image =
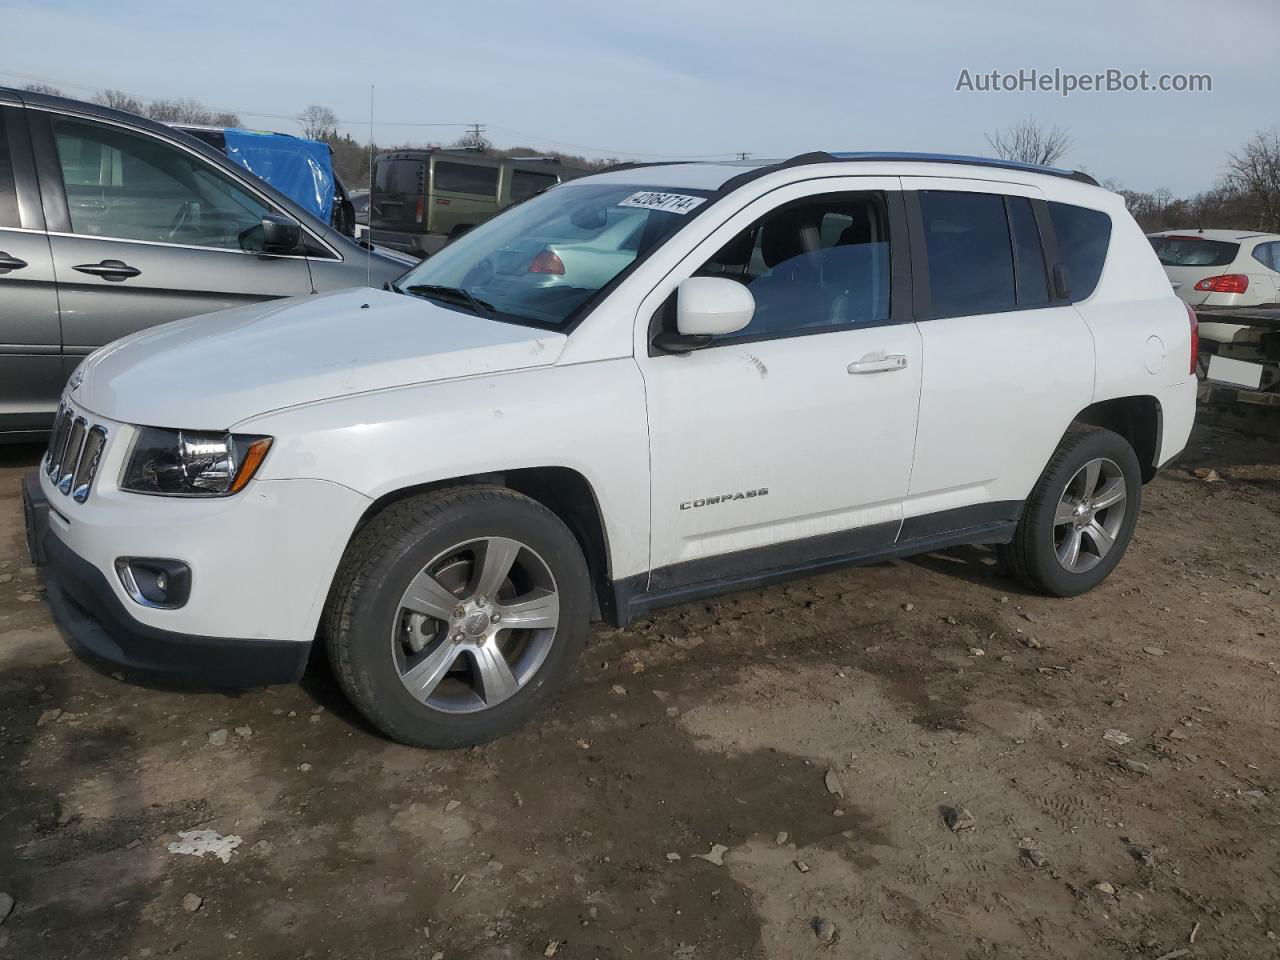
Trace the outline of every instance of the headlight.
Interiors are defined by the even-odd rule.
[[[139,429],[121,484],[122,489],[145,494],[176,496],[228,496],[241,490],[253,476],[267,454],[272,442],[271,437],[174,430],[146,427]]]

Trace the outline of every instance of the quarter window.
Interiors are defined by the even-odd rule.
[[[83,235],[237,249],[260,248],[262,218],[270,208],[199,158],[165,142],[112,127],[54,116],[53,125],[73,232]]]
[[[1066,269],[1066,278],[1072,302],[1078,302],[1088,298],[1096,287],[1106,258],[1111,230],[1111,218],[1102,211],[1051,201],[1048,205],[1061,261]]]
[[[1257,245],[1253,252],[1253,258],[1270,269],[1276,271],[1280,271],[1280,242],[1271,242]]]
[[[990,194],[943,191],[920,191],[919,198],[924,232],[934,316],[941,317],[993,313],[1012,309],[1017,305],[1013,253],[1004,197]]]
[[[718,339],[730,341],[885,322],[889,319],[890,259],[888,216],[885,197],[882,193],[858,192],[809,197],[773,210],[732,239],[698,270],[695,275],[732,277],[747,286],[755,297],[756,309],[751,323],[741,331]]]
[[[439,191],[496,197],[498,180],[498,168],[494,167],[443,161],[437,161],[434,170],[434,188]]]
[[[515,169],[512,173],[511,188],[511,195],[512,201],[522,199],[555,185],[558,179],[555,175]]]

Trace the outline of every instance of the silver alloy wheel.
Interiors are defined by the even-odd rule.
[[[1058,562],[1070,573],[1083,573],[1093,568],[1113,549],[1125,516],[1127,493],[1124,475],[1120,467],[1110,459],[1096,458],[1083,465],[1067,484],[1056,508],[1054,519],[1054,544]]]
[[[400,600],[391,635],[392,656],[402,684],[418,701],[446,713],[472,713],[492,707],[512,697],[535,676],[552,648],[559,619],[559,598],[554,578],[547,563],[530,546],[510,538],[490,537],[461,543],[439,554],[413,579]]]

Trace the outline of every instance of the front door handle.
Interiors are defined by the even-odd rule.
[[[119,260],[107,259],[95,264],[81,264],[73,267],[76,271],[101,277],[109,281],[118,282],[131,278],[139,276],[142,271]]]
[[[898,371],[906,368],[908,364],[908,359],[905,355],[895,354],[888,355],[880,354],[870,354],[848,365],[847,370],[849,374],[868,374]]]
[[[7,273],[13,270],[19,270],[28,266],[27,262],[19,258],[11,256],[6,252],[0,250],[0,273]]]

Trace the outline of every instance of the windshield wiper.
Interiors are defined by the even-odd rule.
[[[410,294],[431,298],[447,300],[467,307],[474,313],[491,319],[495,318],[495,308],[489,303],[477,298],[464,288],[430,284],[416,284],[397,289]]]

